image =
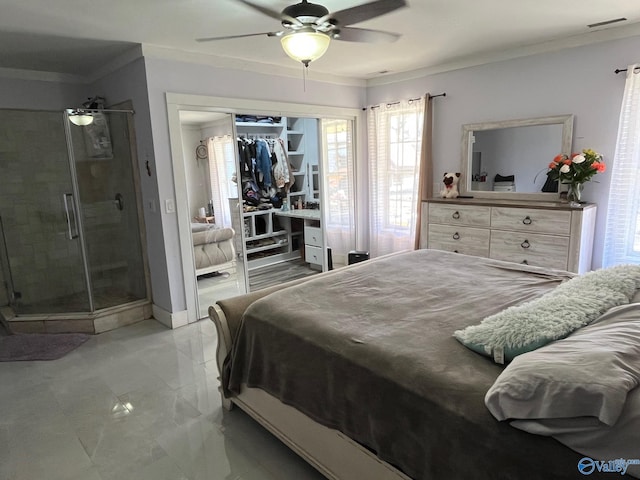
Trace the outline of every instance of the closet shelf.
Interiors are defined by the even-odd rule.
[[[253,236],[246,236],[245,239],[247,241],[254,241],[268,238],[272,238],[272,237],[285,235],[288,233],[287,230],[279,230],[281,231],[277,231],[270,233],[261,234]]]
[[[288,242],[284,242],[282,243],[276,243],[268,245],[252,248],[247,247],[246,252],[248,254],[256,253],[260,252],[274,249],[288,246]]]
[[[304,133],[303,131],[295,130],[287,130],[287,134],[290,135],[303,135]]]
[[[245,127],[254,127],[279,128],[283,128],[285,124],[281,123],[271,123],[249,122],[236,122],[236,126]]]

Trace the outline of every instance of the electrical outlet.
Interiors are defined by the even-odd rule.
[[[156,204],[154,199],[148,199],[147,201],[149,210],[151,213],[155,213],[156,211]]]
[[[168,214],[175,213],[175,203],[173,199],[166,199],[165,202],[165,212]]]

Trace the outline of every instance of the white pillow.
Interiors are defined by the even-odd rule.
[[[623,409],[628,392],[640,385],[640,304],[635,303],[616,308],[593,324],[577,330],[568,337],[549,344],[537,350],[518,356],[504,370],[485,396],[485,404],[497,420],[515,419],[551,419],[581,417],[595,417],[605,424],[614,425]]]

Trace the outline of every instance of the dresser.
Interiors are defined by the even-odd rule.
[[[477,199],[433,199],[423,202],[421,212],[421,248],[437,249],[519,263],[583,273],[591,269],[592,248],[597,207],[592,204],[586,204],[578,208],[572,208],[561,202],[544,202]]]

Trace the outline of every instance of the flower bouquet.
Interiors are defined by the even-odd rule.
[[[591,149],[585,149],[580,153],[575,153],[570,156],[563,154],[557,155],[549,165],[548,177],[568,186],[567,198],[572,205],[579,205],[581,201],[581,195],[584,183],[592,179],[593,176],[600,172],[604,172],[606,167],[602,159],[602,155]]]

